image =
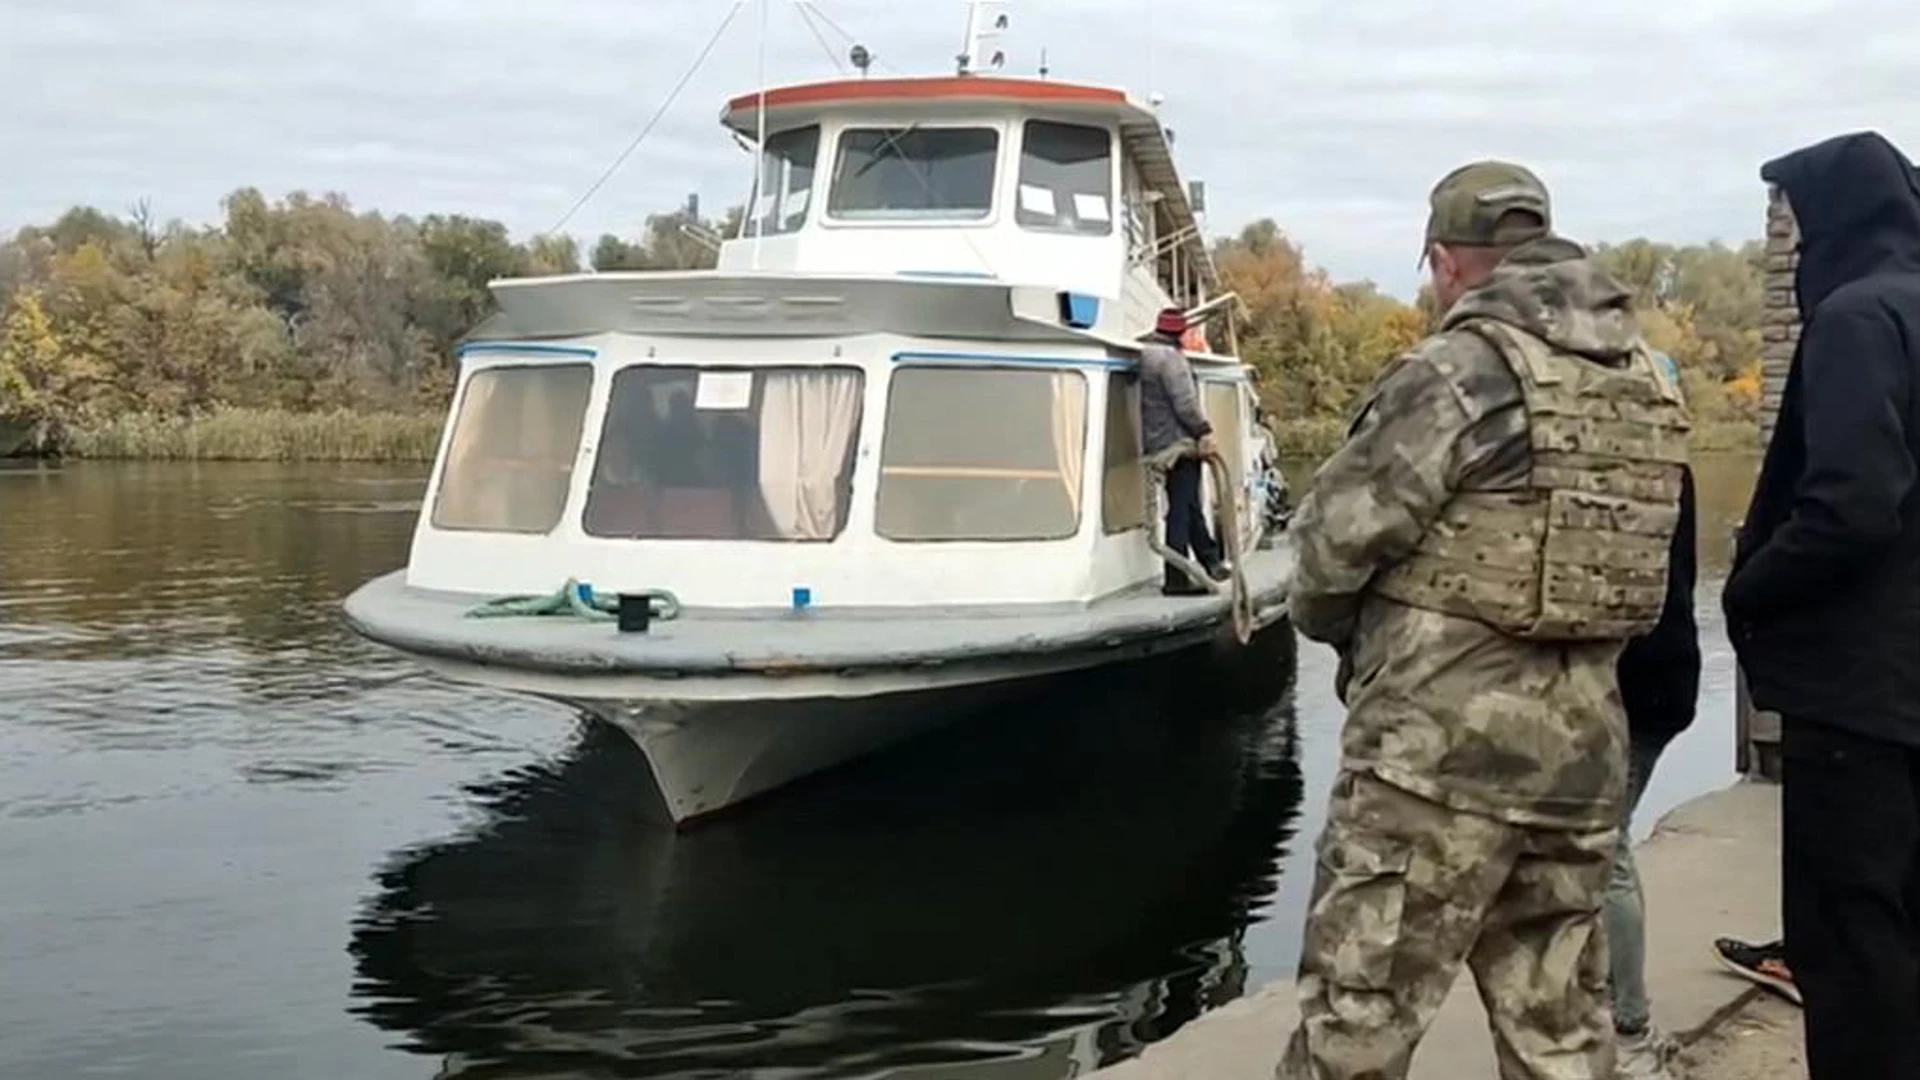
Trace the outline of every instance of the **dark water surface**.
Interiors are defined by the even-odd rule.
[[[421,483],[417,472],[348,467],[82,465],[0,469],[0,1078],[483,1078],[970,1076],[1057,1080],[1133,1053],[1205,1010],[1291,970],[1339,719],[1327,651],[1304,644],[1259,702],[1193,694],[1177,666],[1158,664],[1067,684],[1016,713],[985,716],[683,836],[662,829],[637,750],[555,705],[436,683],[340,628],[336,602],[363,579],[403,563]],[[1731,667],[1708,587],[1701,590],[1709,660],[1700,721],[1663,762],[1641,822],[1731,778]],[[1709,566],[1747,495],[1752,463],[1730,458],[1700,467]]]

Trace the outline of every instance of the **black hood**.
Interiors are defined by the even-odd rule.
[[[1852,282],[1881,272],[1920,272],[1920,181],[1911,162],[1891,143],[1876,132],[1864,132],[1835,137],[1766,163],[1760,175],[1785,193],[1801,232],[1800,259],[1795,282],[1802,318],[1810,318],[1815,308],[1836,290]]]

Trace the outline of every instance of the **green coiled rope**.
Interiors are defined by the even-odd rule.
[[[602,594],[570,577],[559,590],[551,594],[503,596],[483,602],[465,613],[470,618],[527,617],[570,615],[593,620],[607,621],[617,618],[619,598],[618,594]],[[674,593],[664,589],[649,589],[625,595],[641,595],[648,598],[654,619],[669,620],[678,616],[682,607]]]

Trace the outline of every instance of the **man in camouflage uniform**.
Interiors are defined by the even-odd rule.
[[[1641,340],[1626,292],[1574,243],[1552,236],[1548,192],[1528,170],[1485,161],[1449,173],[1432,191],[1426,250],[1443,316],[1441,330],[1384,370],[1340,449],[1317,473],[1293,520],[1300,565],[1292,596],[1295,625],[1340,653],[1339,691],[1349,710],[1304,940],[1299,982],[1302,1018],[1277,1073],[1281,1080],[1391,1080],[1406,1077],[1414,1049],[1466,962],[1487,1005],[1504,1080],[1595,1080],[1614,1076],[1601,912],[1625,789],[1627,731],[1614,671],[1625,640],[1652,627],[1661,612],[1688,423],[1678,390]]]

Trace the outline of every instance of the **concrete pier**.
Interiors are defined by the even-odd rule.
[[[1709,945],[1719,935],[1767,941],[1779,936],[1779,787],[1763,783],[1744,783],[1688,803],[1664,818],[1638,852],[1648,911],[1648,981],[1657,1025],[1686,1043],[1706,1038],[1743,1013],[1757,991],[1749,983],[1725,973],[1713,960]],[[1099,1080],[1268,1080],[1298,1017],[1293,985],[1282,982],[1201,1017],[1137,1059],[1094,1073]],[[1490,1036],[1470,976],[1464,973],[1415,1057],[1414,1080],[1456,1080],[1497,1075]]]
[[[1795,290],[1796,242],[1791,213],[1783,197],[1771,191],[1767,207],[1762,324],[1763,339],[1761,361],[1762,386],[1760,447],[1764,452],[1776,424],[1801,329]],[[1775,713],[1754,709],[1747,700],[1744,676],[1740,681],[1737,709],[1737,758],[1741,774],[1776,781],[1780,780],[1780,717]]]

